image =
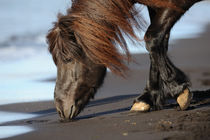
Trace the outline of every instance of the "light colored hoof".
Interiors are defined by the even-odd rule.
[[[131,111],[136,111],[145,112],[150,110],[150,105],[144,102],[136,102],[138,103],[134,103],[131,109]]]
[[[177,103],[179,104],[181,110],[186,110],[190,104],[190,103],[192,99],[192,93],[188,90],[190,89],[185,89],[184,92],[179,95],[177,99]]]

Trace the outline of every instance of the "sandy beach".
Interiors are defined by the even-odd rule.
[[[90,102],[81,114],[77,117],[75,121],[64,123],[60,122],[59,118],[56,112],[52,101],[21,103],[5,105],[0,106],[1,111],[31,114],[31,117],[24,119],[24,118],[16,120],[14,119],[0,124],[3,129],[11,126],[14,129],[19,129],[13,126],[21,126],[31,129],[28,133],[7,138],[11,140],[44,140],[48,139],[53,140],[61,139],[80,140],[116,140],[133,140],[137,139],[164,140],[171,140],[175,139],[184,140],[195,140],[210,139],[210,89],[210,59],[210,39],[210,25],[208,25],[203,33],[199,37],[190,39],[184,39],[178,40],[170,45],[169,55],[173,62],[187,74],[191,80],[192,84],[191,90],[194,95],[190,108],[186,111],[178,111],[176,102],[172,102],[172,104],[167,104],[162,111],[153,111],[146,113],[135,113],[129,111],[133,101],[143,89],[146,83],[148,77],[149,63],[149,59],[147,54],[135,54],[133,56],[138,64],[130,64],[130,69],[128,79],[123,79],[108,73],[103,87],[99,91],[95,99]],[[54,82],[54,80],[46,81],[42,79],[46,82]]]

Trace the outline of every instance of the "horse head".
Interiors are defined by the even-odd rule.
[[[63,120],[67,120],[72,119],[80,113],[80,112],[85,106],[91,98],[93,98],[97,90],[103,82],[106,73],[106,69],[103,65],[95,63],[86,55],[82,48],[77,42],[76,35],[71,28],[72,20],[67,16],[59,15],[57,24],[55,23],[54,27],[47,36],[47,40],[49,45],[49,51],[51,52],[54,61],[57,67],[57,76],[54,94],[54,100],[57,112]]]

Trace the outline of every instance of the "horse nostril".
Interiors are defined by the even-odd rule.
[[[74,105],[72,105],[70,109],[69,119],[73,119],[77,114],[76,112],[77,112],[76,106]]]
[[[61,111],[58,111],[59,116],[61,117],[61,113],[62,115]]]
[[[58,113],[61,118],[64,118],[64,115],[62,111],[61,110],[57,110]]]

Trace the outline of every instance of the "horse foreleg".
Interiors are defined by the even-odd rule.
[[[147,85],[144,91],[135,101],[133,106],[131,110],[141,111],[145,111],[149,110],[152,106],[156,109],[161,109],[166,99],[170,97],[177,98],[177,101],[183,111],[188,107],[191,98],[191,94],[188,88],[191,85],[186,75],[180,70],[176,67],[174,65],[170,60],[167,55],[168,45],[168,41],[171,29],[176,22],[184,13],[168,9],[156,9],[156,13],[152,12],[153,14],[151,17],[151,24],[148,29],[145,36],[146,46],[150,56],[151,65],[150,68],[150,77]]]

